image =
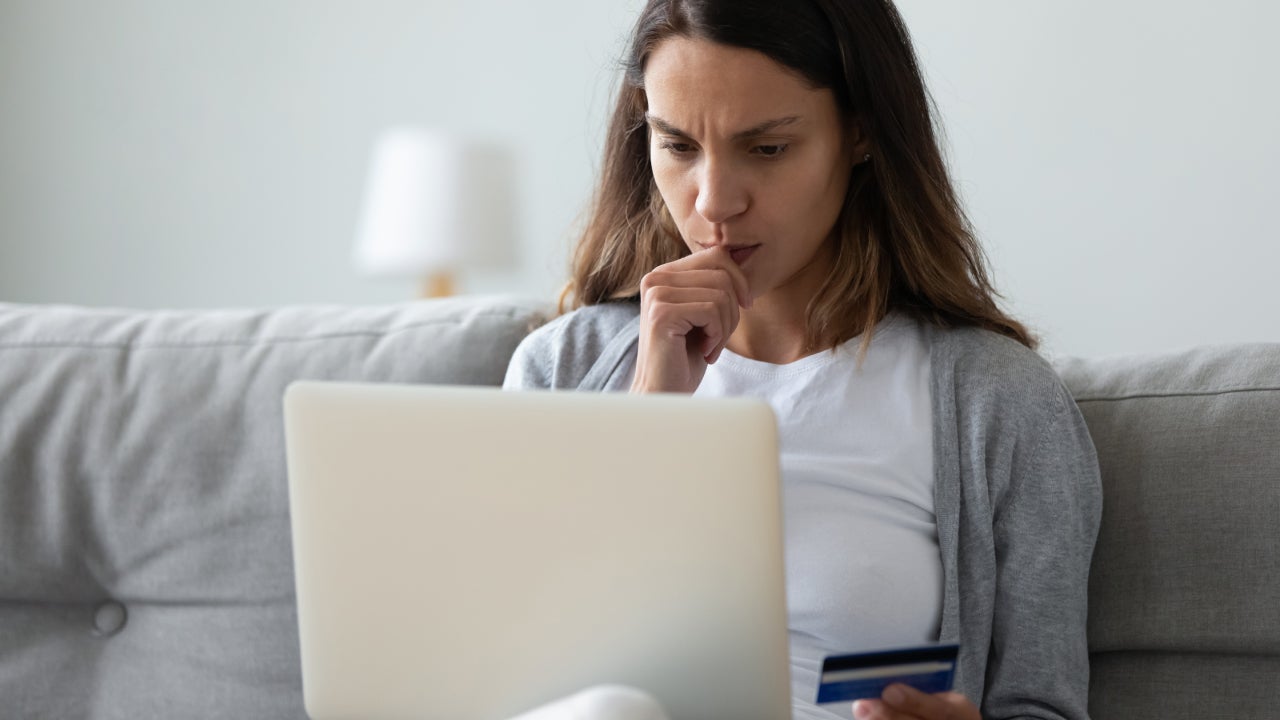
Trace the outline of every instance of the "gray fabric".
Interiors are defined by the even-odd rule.
[[[1039,356],[1006,338],[975,329],[930,330],[935,450],[935,504],[944,574],[942,640],[961,642],[956,687],[980,704],[986,717],[1084,718],[1087,714],[1088,662],[1086,638],[1087,578],[1102,505],[1097,461],[1084,421],[1059,377]],[[620,303],[584,309],[556,320],[530,335],[517,349],[505,382],[510,386],[623,391],[629,386],[635,363],[638,305]]]
[[[1110,652],[1095,655],[1091,660],[1094,678],[1091,689],[1090,711],[1094,720],[1272,720],[1280,715],[1280,659],[1275,656],[1227,655],[1192,653]]]
[[[297,379],[499,384],[514,345],[542,318],[533,304],[468,299],[374,308],[291,308],[272,311],[140,312],[0,305],[0,626],[0,716],[7,718],[303,718],[280,405],[286,384]],[[123,604],[128,616],[114,635],[95,630],[95,610],[109,599]]]
[[[289,380],[303,378],[496,384],[516,343],[539,319],[534,305],[466,300],[379,308],[292,308],[276,311],[142,313],[0,305],[0,718],[302,718],[278,399]],[[1280,704],[1280,651],[1277,647],[1280,545],[1280,345],[1206,349],[1166,357],[1068,361],[1059,366],[1098,444],[1106,502],[1090,583],[1091,709],[1095,720],[1217,717],[1270,718]],[[609,348],[618,335],[578,329],[573,334],[592,353],[614,353],[609,377],[630,377],[632,357],[627,342]],[[129,615],[116,635],[95,634],[95,609],[112,598],[122,601]],[[963,353],[972,360],[958,377],[987,374],[1001,356]],[[578,322],[568,319],[539,336],[545,341]],[[609,311],[631,324],[635,312],[621,305]],[[997,456],[1017,456],[993,437],[990,446]],[[563,376],[543,379],[563,387]]]
[[[1105,509],[1091,574],[1089,637],[1095,668],[1116,675],[1095,686],[1092,703],[1096,718],[1274,717],[1280,713],[1280,508],[1280,344],[1210,347],[1165,356],[1064,361],[1058,368],[1077,399],[1097,445],[1104,481]],[[1199,700],[1196,692],[1231,703],[1229,713]],[[1144,709],[1137,699],[1169,693],[1155,709]],[[1267,679],[1252,686],[1245,678]]]

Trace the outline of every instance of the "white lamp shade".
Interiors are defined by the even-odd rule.
[[[454,271],[468,267],[510,265],[514,260],[516,220],[515,166],[513,154],[499,147],[466,142],[440,133],[414,128],[399,128],[384,133],[375,146],[354,253],[355,265],[362,274],[380,277],[420,278],[430,274]]]

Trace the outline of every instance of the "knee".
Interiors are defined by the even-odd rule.
[[[602,685],[589,688],[573,696],[580,720],[668,720],[664,709],[654,697],[646,692],[632,687],[617,685]]]
[[[600,685],[590,687],[570,696],[543,706],[521,715],[513,720],[669,720],[660,703],[650,694],[635,688],[619,685]]]

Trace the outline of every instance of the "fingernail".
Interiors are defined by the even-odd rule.
[[[884,693],[883,698],[888,702],[895,705],[900,705],[907,699],[901,687],[892,684]]]
[[[853,706],[853,713],[856,718],[868,718],[871,713],[871,708],[867,703],[860,701],[856,701]]]

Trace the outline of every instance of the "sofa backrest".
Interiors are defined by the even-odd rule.
[[[273,311],[139,312],[0,305],[0,716],[8,718],[240,717],[303,718],[280,402],[286,385],[296,379],[498,384],[517,341],[542,320],[544,308],[527,302],[466,299],[373,308],[290,308]],[[1095,720],[1222,717],[1271,718],[1280,706],[1280,586],[1280,344],[1202,349],[1163,357],[1065,361],[1058,368],[1080,405],[1098,449],[1105,492],[1104,515],[1090,582],[1091,712]]]
[[[1067,361],[1058,368],[1081,408],[1098,451],[1104,489],[1103,520],[1091,570],[1089,620],[1091,659],[1091,714],[1095,720],[1234,718],[1273,718],[1280,715],[1280,345],[1243,345],[1205,348],[1163,356]]]
[[[541,306],[467,299],[371,308],[292,308],[273,311],[136,312],[0,305],[0,709],[5,718],[303,718],[282,429],[282,398],[286,385],[297,378],[416,383],[499,384],[514,346],[541,318]]]

